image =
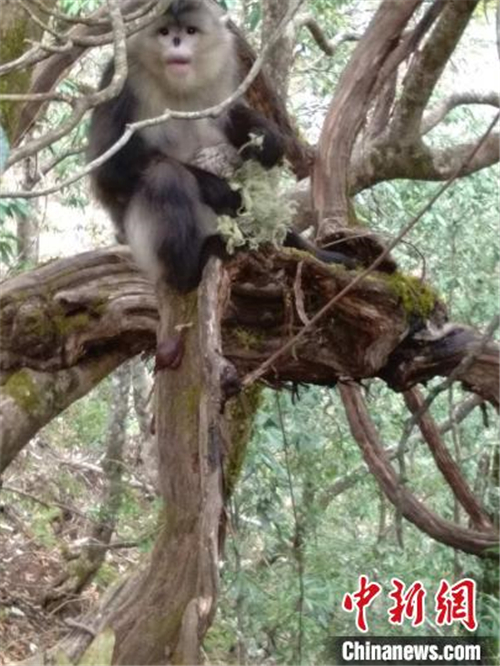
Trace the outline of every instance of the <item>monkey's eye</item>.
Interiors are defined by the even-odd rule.
[[[187,27],[186,31],[188,35],[193,35],[197,33],[198,31],[198,29],[197,28],[193,26],[188,26],[190,27]]]
[[[169,29],[167,26],[163,26],[158,29],[158,34],[165,36],[169,35]]]

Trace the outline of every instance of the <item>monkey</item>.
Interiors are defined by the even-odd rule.
[[[239,99],[216,118],[174,119],[136,131],[126,145],[91,173],[93,189],[98,199],[107,210],[115,226],[118,242],[128,242],[137,264],[155,280],[162,279],[179,292],[188,292],[198,286],[205,263],[211,255],[225,256],[224,240],[217,232],[217,214],[236,216],[242,205],[241,196],[225,179],[193,164],[196,154],[203,149],[229,144],[241,160],[256,160],[268,170],[282,161],[285,148],[284,138],[277,127],[262,114]],[[162,16],[127,39],[128,73],[123,87],[118,96],[97,106],[91,115],[87,156],[90,162],[111,147],[121,136],[129,123],[159,116],[167,109],[177,111],[199,111],[223,102],[235,91],[239,82],[236,47],[220,7],[198,0],[174,0]],[[285,245],[312,252],[320,260],[355,268],[355,262],[344,254],[318,249],[293,230],[287,233]],[[113,77],[114,66],[111,60],[104,71],[100,88],[106,87]],[[259,141],[250,141],[256,135]]]

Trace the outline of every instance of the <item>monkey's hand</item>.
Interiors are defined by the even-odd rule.
[[[229,109],[226,131],[227,136],[233,145],[240,149],[240,155],[243,160],[255,160],[268,170],[280,162],[284,156],[285,142],[277,127],[262,114],[243,104],[237,104]],[[257,141],[252,140],[252,136],[257,137]]]
[[[196,177],[201,200],[208,206],[218,215],[227,215],[231,217],[236,217],[242,206],[242,199],[240,193],[232,189],[227,181],[205,170],[195,166],[187,165],[188,170]]]
[[[265,169],[270,169],[280,163],[283,157],[284,152],[280,137],[272,132],[260,128],[251,132],[249,141],[241,148],[240,153],[243,160],[253,160],[259,162]]]

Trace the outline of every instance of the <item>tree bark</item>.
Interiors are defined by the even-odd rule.
[[[417,7],[421,4],[421,0],[407,0],[403,3],[393,0],[383,0],[342,74],[324,124],[319,143],[319,149],[313,172],[313,195],[315,207],[319,212],[321,224],[318,234],[320,239],[327,236],[331,227],[349,226],[349,163],[355,142],[375,95],[383,66],[387,65],[397,43]],[[384,84],[391,73],[399,64],[399,60],[391,63],[391,72],[385,72]],[[329,221],[324,223],[325,218]]]
[[[438,516],[426,508],[401,481],[392,467],[379,439],[377,431],[365,405],[359,387],[345,384],[340,386],[340,390],[353,436],[359,445],[366,463],[378,482],[382,490],[403,516],[433,538],[454,548],[482,557],[497,559],[496,548],[498,541],[498,533],[491,525],[482,529],[470,530]]]
[[[5,282],[0,289],[0,324],[3,330],[0,351],[0,400],[3,437],[0,443],[0,470],[4,469],[35,433],[70,404],[93,388],[102,378],[127,359],[154,348],[157,317],[156,302],[151,284],[137,273],[126,247],[87,253],[54,262]],[[348,292],[316,328],[306,334],[291,353],[283,354],[265,374],[265,380],[276,387],[287,381],[332,385],[345,375],[358,380],[378,376],[400,392],[437,375],[448,376],[482,336],[472,329],[448,324],[441,334],[427,340],[409,335],[408,318],[416,315],[439,328],[445,320],[443,307],[429,288],[412,279],[375,273]],[[241,253],[225,266],[232,284],[223,312],[222,352],[235,367],[240,378],[255,370],[288,341],[316,312],[350,282],[356,273],[322,264],[306,254],[288,250]],[[498,348],[490,342],[457,379],[498,407]]]
[[[198,293],[180,296],[162,286],[158,291],[161,317],[159,344],[178,335],[184,338],[185,351],[181,371],[161,370],[157,373],[156,414],[156,427],[158,435],[160,489],[165,505],[162,528],[154,549],[149,567],[136,588],[136,592],[111,621],[116,635],[113,664],[200,663],[200,645],[215,612],[218,589],[218,565],[222,540],[225,489],[223,463],[231,448],[227,419],[221,412],[223,377],[232,370],[221,354],[220,322],[228,285],[218,260],[211,260]]]
[[[31,272],[25,273],[3,283],[0,288],[0,324],[2,331],[0,351],[0,419],[3,435],[0,441],[0,472],[4,469],[36,432],[75,401],[84,395],[128,358],[153,348],[157,321],[156,303],[150,283],[138,274],[131,261],[129,251],[124,247],[103,251],[91,252],[50,263]]]
[[[289,79],[293,62],[293,56],[295,44],[295,37],[293,24],[290,24],[276,43],[270,53],[266,63],[266,70],[269,77],[273,82],[275,91],[285,105],[288,95]],[[290,6],[290,0],[266,0],[262,3],[263,11],[263,16],[261,36],[262,45],[265,45],[270,39],[274,31]]]

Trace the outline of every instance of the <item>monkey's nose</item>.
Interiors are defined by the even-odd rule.
[[[173,45],[176,47],[180,46],[181,42],[181,39],[177,36],[173,38]]]

